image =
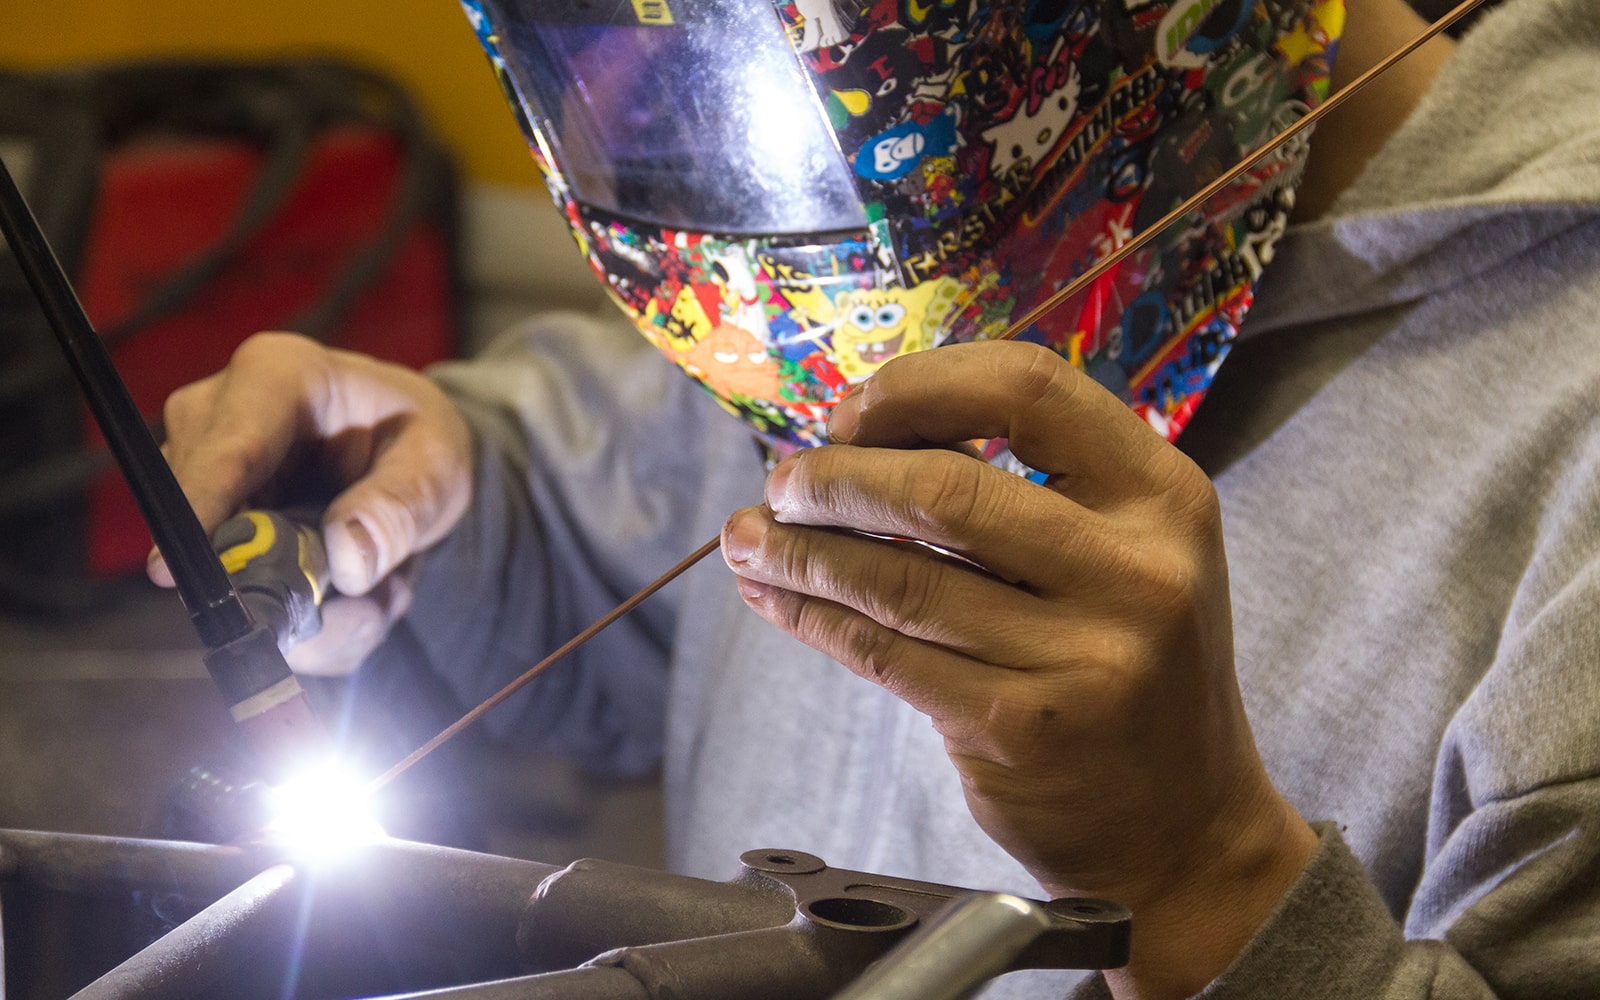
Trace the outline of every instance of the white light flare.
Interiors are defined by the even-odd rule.
[[[812,184],[825,173],[824,155],[834,154],[830,136],[824,130],[814,95],[793,67],[753,71],[745,81],[746,92],[743,97],[744,131],[750,155],[766,176],[771,196],[790,198],[795,187]]]
[[[344,853],[356,847],[385,839],[387,835],[377,820],[372,798],[363,781],[348,767],[336,760],[328,760],[303,771],[281,784],[267,788],[266,798],[269,820],[264,832],[268,838],[284,845],[302,856],[322,858]]]

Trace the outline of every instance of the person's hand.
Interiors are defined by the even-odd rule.
[[[1314,851],[1315,834],[1270,785],[1255,749],[1235,680],[1228,581],[1217,496],[1203,473],[1115,398],[1054,354],[1031,345],[1003,342],[947,346],[894,359],[836,408],[829,428],[834,444],[780,462],[767,481],[766,505],[737,512],[724,528],[723,551],[746,603],[769,621],[891,691],[931,718],[962,778],[969,809],[987,833],[1055,895],[1093,894],[1120,902],[1134,910],[1134,961],[1108,978],[1121,996],[1188,996],[1223,970],[1273,907]],[[1005,436],[1017,458],[1050,476],[1043,486],[999,470],[957,449],[970,439]],[[890,538],[929,542],[961,559]]]
[[[322,524],[334,589],[343,596],[324,603],[322,631],[286,654],[294,669],[309,673],[347,673],[376,645],[408,604],[410,591],[403,568],[411,556],[443,538],[464,513],[471,490],[471,437],[462,416],[439,388],[411,369],[322,345],[291,333],[262,333],[243,342],[223,371],[175,391],[165,403],[165,455],[208,534],[244,506],[272,506],[288,485],[285,480],[311,464],[341,489],[323,511]],[[172,586],[169,569],[153,551],[148,573],[157,584]]]

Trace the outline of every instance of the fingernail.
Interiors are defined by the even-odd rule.
[[[724,547],[726,557],[730,562],[743,563],[749,559],[761,542],[766,531],[766,521],[762,515],[752,510],[736,513],[730,521]]]
[[[765,495],[768,507],[775,512],[781,511],[786,504],[788,483],[794,466],[793,460],[786,460],[779,463],[769,475],[766,486]]]
[[[767,585],[741,577],[737,577],[736,582],[737,590],[743,598],[750,600],[762,600],[770,591]]]
[[[827,422],[827,430],[830,441],[837,443],[847,443],[854,435],[858,426],[862,383],[854,387],[844,397],[837,401],[831,410]]]
[[[150,580],[162,586],[171,586],[171,572],[166,566],[163,558],[158,549],[153,548],[147,557],[146,574]]]
[[[366,571],[366,580],[369,585],[377,579],[379,557],[376,542],[364,524],[357,518],[351,518],[344,523],[345,530],[359,553]]]

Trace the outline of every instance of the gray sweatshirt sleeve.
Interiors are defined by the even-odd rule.
[[[1207,1000],[1252,1000],[1281,997],[1464,1000],[1496,998],[1592,998],[1600,988],[1600,856],[1592,818],[1600,813],[1600,779],[1590,778],[1534,790],[1514,800],[1485,805],[1454,831],[1415,899],[1407,923],[1422,922],[1423,911],[1434,911],[1434,925],[1408,939],[1331,823],[1318,824],[1321,841],[1316,855],[1273,915],[1230,968],[1199,995]]]
[[[447,539],[421,557],[413,603],[402,623],[403,644],[464,708],[478,703],[643,586],[698,545],[686,530],[701,493],[702,418],[716,411],[689,380],[676,376],[650,345],[616,318],[547,313],[505,334],[477,359],[438,366],[430,374],[455,400],[474,431],[475,491],[468,514]],[[590,767],[629,774],[649,770],[659,762],[668,655],[675,617],[673,588],[665,589],[492,712],[485,720],[490,736],[523,749],[555,752]]]
[[[1321,841],[1314,857],[1268,921],[1229,968],[1197,996],[1206,1000],[1415,1000],[1485,1000],[1523,998],[1590,1000],[1600,988],[1600,905],[1596,898],[1600,875],[1595,838],[1581,835],[1582,817],[1600,811],[1600,781],[1590,780],[1537,791],[1519,801],[1488,808],[1457,832],[1463,840],[1519,844],[1521,851],[1477,854],[1471,867],[1451,873],[1450,924],[1439,938],[1407,939],[1332,823],[1316,824]],[[1104,1000],[1112,995],[1098,976],[1076,989],[1072,1000]]]
[[[1576,440],[1550,442],[1557,473],[1545,491],[1527,490],[1529,501],[1543,503],[1538,536],[1510,605],[1494,658],[1450,721],[1435,767],[1424,866],[1403,914],[1392,914],[1331,823],[1320,825],[1321,848],[1281,905],[1230,969],[1201,994],[1209,1000],[1253,1000],[1258,997],[1489,998],[1593,998],[1600,995],[1600,670],[1600,435],[1592,418]],[[1396,665],[1396,684],[1403,684],[1404,665]]]
[[[1600,477],[1600,439],[1569,485],[1586,493],[1548,516],[1546,543],[1533,558],[1498,657],[1453,720],[1436,769],[1425,862],[1420,880],[1401,915],[1390,912],[1363,866],[1346,847],[1335,821],[1319,822],[1319,850],[1271,916],[1229,968],[1199,995],[1207,1000],[1372,998],[1376,1000],[1592,1000],[1600,990],[1600,697]],[[1109,996],[1102,979],[1080,986],[1075,1000]]]

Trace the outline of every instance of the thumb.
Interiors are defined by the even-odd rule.
[[[369,473],[335,498],[323,514],[323,530],[332,584],[340,593],[352,596],[364,595],[412,555],[443,539],[461,518],[470,497],[471,479],[465,449],[440,447],[418,428],[416,433],[403,433],[378,455]]]
[[[411,600],[412,576],[403,567],[390,574],[365,595],[359,597],[333,596],[321,608],[322,626],[317,633],[286,650],[285,656],[295,674],[327,677],[346,676],[359,666],[386,636],[394,623],[409,607]]]

